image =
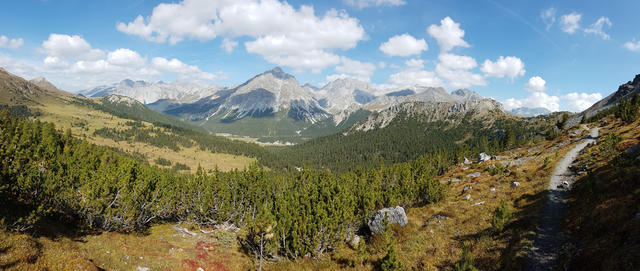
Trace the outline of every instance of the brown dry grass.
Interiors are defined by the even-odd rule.
[[[616,119],[610,117],[606,120],[610,123],[601,129],[601,135],[599,144],[586,148],[584,153],[578,157],[578,163],[587,165],[587,173],[578,178],[569,199],[570,207],[567,217],[566,230],[573,240],[580,240],[567,246],[564,258],[571,270],[597,269],[602,270],[637,270],[640,265],[640,219],[635,217],[640,211],[640,162],[634,157],[625,157],[624,151],[630,147],[640,142],[640,119],[630,124],[625,124]],[[623,139],[618,145],[619,153],[612,155],[608,155],[599,150],[603,137],[611,133],[617,133]]]

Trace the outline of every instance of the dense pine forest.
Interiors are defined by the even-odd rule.
[[[279,255],[290,258],[318,255],[329,250],[349,232],[354,230],[378,208],[396,205],[406,206],[421,205],[439,201],[444,195],[444,186],[434,177],[447,163],[438,154],[422,156],[411,162],[365,170],[350,171],[339,175],[327,171],[308,168],[292,173],[269,171],[257,166],[225,173],[216,170],[209,172],[199,169],[196,174],[177,174],[171,171],[148,166],[106,147],[97,146],[74,138],[69,129],[64,133],[58,132],[53,124],[13,117],[6,109],[0,115],[0,151],[2,159],[0,166],[0,198],[2,209],[2,227],[19,231],[37,231],[43,221],[79,221],[81,228],[117,231],[135,231],[163,221],[189,221],[203,226],[226,222],[246,228],[248,233],[241,239],[248,250],[257,253],[255,248],[262,248],[259,255]]]
[[[260,160],[267,166],[277,168],[291,168],[295,166],[308,165],[325,168],[341,172],[360,167],[369,168],[385,164],[392,164],[410,161],[428,153],[445,160],[447,165],[463,161],[464,157],[472,159],[482,152],[494,153],[531,143],[545,136],[549,127],[546,120],[541,121],[537,118],[526,120],[504,117],[496,117],[495,123],[486,124],[479,120],[472,120],[470,113],[458,124],[453,125],[447,121],[431,122],[422,121],[421,118],[400,116],[395,119],[386,127],[367,131],[356,131],[346,130],[337,134],[312,139],[291,147],[275,148],[274,156],[264,158]]]

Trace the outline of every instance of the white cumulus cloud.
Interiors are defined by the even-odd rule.
[[[3,35],[0,35],[0,48],[16,49],[22,46],[24,41],[23,40],[22,38],[12,39],[9,38]]]
[[[151,61],[151,67],[159,71],[165,72],[169,72],[173,73],[178,74],[179,78],[184,80],[206,81],[211,80],[218,79],[217,75],[206,72],[201,71],[197,66],[193,65],[189,65],[184,63],[176,58],[168,59],[161,57],[154,57]]]
[[[539,76],[533,76],[535,77],[531,77],[525,85],[525,89],[532,91],[540,92],[545,90],[546,86],[546,81],[542,78]]]
[[[44,66],[47,68],[56,69],[60,69],[65,68],[69,66],[69,63],[63,60],[58,57],[52,56],[47,56],[43,61]]]
[[[599,93],[594,93],[590,94],[573,92],[565,95],[562,97],[566,102],[568,104],[569,110],[573,111],[578,112],[585,110],[598,101],[602,99],[602,95]]]
[[[474,73],[464,69],[452,69],[448,68],[441,63],[436,65],[435,71],[439,77],[447,79],[447,85],[454,88],[468,88],[472,86],[483,86],[487,84],[482,75]]]
[[[477,63],[474,58],[468,56],[464,56],[446,53],[442,53],[438,57],[442,65],[447,68],[456,69],[468,70],[477,67]]]
[[[403,0],[343,0],[343,1],[346,5],[362,9],[363,8],[371,7],[384,6],[399,6],[404,5],[407,3]]]
[[[351,17],[343,11],[331,9],[321,16],[317,16],[312,6],[303,5],[296,9],[286,2],[274,0],[247,0],[231,1],[186,0],[181,2],[169,4],[160,4],[154,8],[150,16],[144,17],[140,15],[133,22],[117,24],[117,29],[125,33],[139,36],[150,41],[176,43],[186,39],[211,40],[219,36],[230,38],[246,36],[253,39],[245,43],[245,47],[248,52],[258,54],[271,63],[293,67],[297,70],[309,70],[319,72],[328,66],[339,64],[340,58],[332,52],[338,49],[344,50],[354,48],[359,41],[365,38],[365,32],[357,19]]]
[[[524,75],[525,73],[524,63],[518,58],[513,56],[508,56],[506,57],[500,56],[498,60],[494,62],[490,60],[485,60],[480,70],[487,76],[491,76],[500,78],[507,77],[511,79],[515,78],[515,77]]]
[[[465,41],[463,39],[465,31],[460,28],[460,24],[455,22],[449,17],[443,18],[440,25],[430,25],[427,30],[430,35],[437,40],[442,52],[447,52],[457,46],[464,47],[469,47],[469,44]]]
[[[341,57],[341,61],[339,65],[335,67],[335,71],[344,75],[361,80],[362,81],[369,82],[372,75],[376,69],[376,64],[366,62],[362,62],[345,57]]]
[[[424,51],[428,50],[428,45],[424,39],[417,39],[410,35],[406,33],[405,34],[394,36],[385,42],[380,45],[379,49],[387,55],[392,56],[402,56],[404,57],[412,55],[417,55]]]
[[[633,41],[626,42],[624,45],[625,48],[631,51],[640,51],[640,41],[633,40]]]
[[[441,79],[437,77],[435,73],[431,71],[417,70],[408,69],[398,73],[392,74],[389,79],[390,84],[394,86],[418,85],[429,86],[434,87],[443,86],[443,83]]]
[[[517,108],[524,107],[535,108],[542,107],[547,109],[553,112],[560,110],[560,98],[557,96],[549,95],[543,92],[534,92],[529,97],[522,99],[516,99],[512,98],[508,99],[503,102],[504,109],[508,111]]]
[[[132,50],[125,48],[120,48],[116,50],[108,53],[107,58],[108,63],[119,66],[141,66],[147,61],[141,57],[138,53]]]
[[[50,34],[49,38],[42,43],[42,51],[49,56],[53,56],[72,59],[89,60],[94,60],[102,58],[104,54],[103,50],[91,48],[93,47],[81,37],[77,35],[72,36],[63,34]]]
[[[405,61],[405,66],[406,64],[407,69],[416,70],[420,70],[424,68],[424,61],[421,59],[409,59]]]
[[[605,26],[609,28],[613,25],[608,17],[600,17],[596,22],[588,27],[588,28],[584,29],[584,32],[589,34],[593,34],[600,37],[604,40],[608,40],[611,38],[610,37],[603,29]]]
[[[582,17],[582,15],[578,13],[574,12],[571,12],[573,13],[562,15],[560,18],[560,24],[561,30],[567,33],[571,34],[575,33],[576,30],[580,28],[580,21]]]

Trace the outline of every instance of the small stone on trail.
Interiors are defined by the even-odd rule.
[[[510,185],[511,188],[515,188],[521,185],[520,184],[519,182],[512,182]]]
[[[471,196],[472,195],[468,194],[463,198],[466,200],[471,200]]]

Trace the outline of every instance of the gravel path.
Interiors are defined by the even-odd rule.
[[[528,270],[552,270],[556,266],[560,249],[565,240],[561,230],[563,215],[566,205],[567,191],[563,188],[559,188],[565,180],[571,185],[574,177],[569,168],[578,155],[581,150],[589,144],[595,142],[599,134],[599,128],[597,127],[590,130],[589,136],[583,139],[578,145],[568,152],[556,166],[548,188],[548,197],[546,206],[544,212],[539,221],[534,242],[533,247],[529,254]]]

